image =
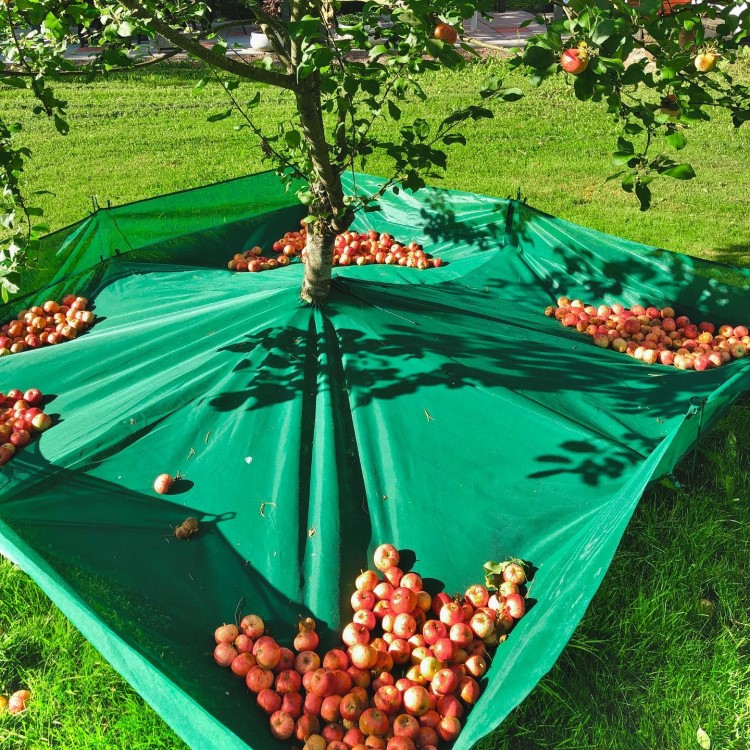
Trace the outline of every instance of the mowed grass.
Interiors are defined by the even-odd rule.
[[[687,489],[677,492],[660,487],[645,493],[603,584],[557,665],[498,731],[481,743],[484,750],[566,749],[667,750],[698,747],[696,732],[702,726],[717,748],[750,749],[750,483],[750,403],[742,402],[709,434],[699,450],[694,477],[686,460],[677,472]],[[692,130],[682,157],[694,165],[699,177],[690,184],[666,180],[654,186],[654,209],[645,215],[615,183],[605,183],[618,130],[596,105],[581,105],[560,82],[527,92],[524,100],[498,108],[496,119],[467,126],[468,147],[451,147],[451,168],[442,186],[504,196],[520,190],[530,203],[549,212],[598,229],[681,252],[748,265],[750,261],[750,129],[735,131],[723,117]],[[0,92],[2,112],[15,114],[35,155],[27,174],[28,189],[50,189],[55,195],[41,198],[52,229],[77,220],[91,208],[91,196],[120,203],[265,169],[248,131],[233,131],[234,120],[207,124],[206,115],[227,108],[219,92],[210,88],[197,96],[192,89],[202,72],[192,67],[175,65],[146,73],[116,76],[88,85],[66,81],[58,90],[70,103],[71,133],[65,139],[31,113],[32,102],[14,90]],[[27,686],[35,694],[29,710],[19,717],[0,716],[0,749],[106,750],[185,747],[166,724],[128,687],[25,574],[6,560],[0,562],[0,695]],[[480,80],[503,65],[489,60],[458,75],[431,75],[426,82],[428,102],[410,110],[432,121],[474,100]],[[288,96],[265,90],[259,119],[270,128],[290,114]],[[388,162],[373,158],[367,171],[387,176]],[[41,273],[52,273],[53,258],[40,258]],[[715,603],[713,614],[701,610],[701,598]],[[510,75],[507,84],[528,86]],[[246,87],[242,99],[250,99],[254,89]]]

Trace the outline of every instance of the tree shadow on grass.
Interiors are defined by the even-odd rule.
[[[738,243],[719,248],[715,248],[710,251],[710,256],[713,261],[728,264],[732,266],[750,266],[750,243]]]

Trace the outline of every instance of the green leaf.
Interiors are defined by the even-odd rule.
[[[207,122],[217,122],[228,118],[233,114],[233,110],[234,109],[230,108],[224,112],[218,113],[207,117]]]
[[[609,19],[605,19],[598,24],[594,29],[591,35],[591,39],[594,45],[599,46],[606,42],[615,30],[615,24],[613,20]]]
[[[652,195],[650,189],[643,182],[639,181],[635,183],[635,193],[640,203],[640,210],[645,211],[650,208]]]
[[[428,121],[422,118],[418,118],[414,121],[413,125],[415,133],[423,140],[429,137],[430,131],[430,126]]]
[[[307,186],[298,190],[296,194],[300,202],[304,205],[309,205],[313,202],[314,198],[313,194]]]
[[[513,102],[523,98],[523,93],[521,89],[515,88],[511,88],[503,91],[500,96],[501,99],[506,102]]]
[[[56,16],[50,11],[45,18],[44,23],[44,28],[53,36],[58,39],[65,35],[63,26]]]
[[[492,75],[485,78],[480,85],[479,92],[483,99],[496,94],[502,85],[502,81],[498,75]]]
[[[15,76],[0,76],[0,83],[10,87],[17,88],[27,88],[28,86],[27,81],[23,77]]]
[[[666,136],[666,142],[673,148],[678,151],[683,149],[687,144],[687,140],[682,131],[676,131]]]
[[[381,55],[388,53],[388,49],[384,44],[379,44],[370,49],[369,54],[370,59],[374,59]]]
[[[633,157],[633,153],[625,151],[617,151],[612,154],[612,161],[615,166],[623,166],[627,164]]]
[[[61,135],[67,135],[69,131],[69,124],[57,114],[54,114],[54,123],[56,128]]]
[[[625,172],[621,171],[610,175],[605,179],[605,183],[607,183],[616,179],[619,179],[624,173]]]
[[[120,23],[117,29],[117,34],[121,37],[131,37],[133,33],[131,24],[127,21],[122,21],[124,22]]]
[[[591,99],[594,93],[594,78],[589,69],[588,69],[576,77],[574,83],[574,92],[577,98],[581,101],[585,101]]]
[[[457,133],[450,133],[445,135],[442,139],[443,143],[447,145],[451,145],[457,143],[465,146],[467,142],[465,137],[461,134]]]
[[[684,163],[685,164],[680,164],[670,168],[662,172],[663,175],[671,177],[675,179],[684,180],[688,180],[693,178],[696,176],[694,170],[690,164]]]
[[[618,58],[614,58],[606,57],[600,55],[597,60],[604,63],[606,67],[610,67],[615,68],[619,70],[624,70],[624,62]]]
[[[551,50],[545,47],[533,45],[526,47],[523,57],[523,62],[533,68],[540,69],[546,69],[555,62],[555,58]]]
[[[331,65],[335,56],[333,50],[324,46],[320,46],[314,50],[312,57],[315,64],[319,69],[325,68]]]
[[[360,81],[360,85],[363,91],[373,96],[379,95],[381,89],[381,85],[379,80],[375,78],[362,78]]]
[[[301,142],[301,137],[300,133],[296,130],[289,130],[284,132],[284,137],[286,142],[289,147],[293,149],[299,146]]]
[[[294,39],[315,37],[319,35],[321,26],[320,20],[308,15],[297,21],[288,22],[287,27],[290,37]]]
[[[633,143],[621,137],[618,137],[618,150],[625,153],[634,154],[635,152]]]

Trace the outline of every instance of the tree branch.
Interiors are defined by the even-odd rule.
[[[199,41],[193,37],[179,31],[163,21],[153,17],[152,13],[139,4],[138,0],[117,0],[121,5],[131,11],[135,17],[142,21],[151,29],[164,37],[176,46],[180,48],[214,68],[218,68],[244,79],[291,90],[295,90],[296,84],[293,76],[261,68],[218,53],[201,45]]]
[[[279,152],[275,150],[271,144],[261,131],[250,118],[221,78],[215,70],[212,72],[224,91],[227,95],[235,108],[245,120],[248,126],[259,139],[264,153],[274,156],[278,161],[281,164],[292,169],[295,175],[300,179],[306,182],[310,182],[308,178],[297,166],[286,159]]]

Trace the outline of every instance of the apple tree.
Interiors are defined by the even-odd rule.
[[[3,51],[13,65],[0,82],[28,88],[37,100],[37,111],[51,117],[60,133],[66,133],[65,102],[56,99],[50,84],[51,74],[90,76],[137,65],[130,54],[138,35],[161,36],[205,65],[207,74],[198,87],[212,82],[226,91],[227,109],[208,118],[215,121],[240,113],[241,125],[254,135],[281,178],[297,187],[299,198],[309,209],[306,267],[301,296],[312,303],[328,296],[335,235],[348,229],[357,210],[374,210],[384,190],[419,189],[427,177],[447,168],[444,145],[465,141],[459,130],[464,121],[492,117],[492,110],[476,104],[454,112],[435,125],[420,116],[409,120],[401,114],[404,100],[425,97],[419,76],[438,67],[460,68],[471,51],[467,44],[456,45],[458,24],[475,10],[471,0],[403,0],[386,9],[375,1],[367,3],[360,22],[340,30],[334,22],[335,8],[328,0],[246,1],[248,16],[265,31],[275,54],[259,64],[237,55],[221,39],[211,46],[201,44],[200,33],[194,30],[207,9],[203,3],[186,0],[109,0],[97,5],[56,0],[11,0],[4,6]],[[5,255],[4,292],[17,290],[12,277],[24,255],[32,254],[43,225],[33,219],[40,213],[20,193],[19,178],[28,150],[14,147],[13,132],[20,126],[2,122],[4,141],[5,226],[16,234]],[[377,194],[344,195],[341,176],[345,171],[360,168],[377,148],[392,160],[392,177]],[[295,103],[293,119],[272,132],[262,132],[252,115],[262,98],[264,85],[287,90]],[[98,20],[103,52],[84,68],[76,68],[62,56],[72,25],[90,26]],[[401,124],[395,139],[374,135],[372,125],[378,117],[387,117]],[[481,92],[485,99],[511,100],[521,95],[493,81]]]
[[[48,116],[62,135],[68,132],[64,102],[54,96],[55,75],[85,77],[157,62],[173,52],[140,63],[133,55],[139,35],[159,36],[205,65],[206,76],[198,85],[218,84],[227,96],[227,109],[208,118],[218,120],[240,115],[240,126],[257,138],[263,153],[308,208],[307,259],[301,297],[314,304],[328,296],[335,235],[349,227],[357,211],[372,211],[385,190],[418,189],[448,166],[443,145],[466,142],[460,131],[463,122],[493,116],[487,102],[513,101],[521,96],[519,89],[506,89],[498,78],[490,75],[478,92],[477,103],[457,111],[437,123],[403,114],[405,100],[425,97],[419,77],[428,70],[462,67],[472,52],[467,44],[455,45],[460,24],[479,7],[470,0],[402,0],[367,2],[360,21],[342,29],[335,23],[336,3],[329,0],[243,0],[250,18],[266,33],[275,54],[259,63],[239,57],[221,39],[211,46],[202,45],[201,24],[208,6],[194,0],[99,0],[96,4],[66,0],[4,0],[0,6],[0,49],[10,64],[0,76],[1,84],[26,88],[36,98],[36,112]],[[718,109],[729,110],[737,127],[748,118],[749,91],[732,79],[723,62],[712,72],[719,51],[730,62],[750,32],[750,10],[725,2],[678,6],[676,12],[665,12],[660,0],[569,0],[562,20],[552,22],[512,62],[536,84],[567,69],[576,98],[599,102],[623,124],[615,158],[623,188],[636,194],[645,209],[649,206],[651,181],[660,176],[689,180],[694,170],[668,155],[651,153],[657,141],[677,152],[685,145],[687,127]],[[23,195],[21,177],[29,152],[16,142],[19,125],[0,117],[0,180],[3,186],[3,223],[13,239],[0,253],[0,293],[15,293],[18,268],[34,253],[40,233],[46,230],[32,196]],[[364,165],[376,149],[392,161],[392,176],[376,194],[344,195],[341,175]],[[268,86],[284,89],[294,101],[294,117],[271,132],[263,132],[252,115]],[[104,50],[88,64],[78,68],[62,55],[74,27],[95,27]],[[377,136],[372,124],[381,116],[399,124],[396,137]],[[715,37],[708,41],[703,19],[715,22]]]
[[[735,128],[750,120],[750,89],[733,78],[730,63],[735,62],[744,45],[750,44],[750,5],[720,0],[679,4],[668,0],[570,0],[564,7],[564,17],[548,24],[544,33],[535,37],[512,63],[528,72],[532,83],[540,86],[547,78],[565,71],[577,99],[599,103],[620,123],[622,131],[612,158],[618,170],[608,179],[619,179],[623,189],[636,195],[643,211],[650,207],[652,181],[664,177],[687,180],[696,176],[691,164],[679,162],[678,153],[685,147],[690,126],[720,111],[729,113]]]

